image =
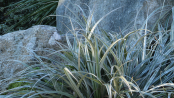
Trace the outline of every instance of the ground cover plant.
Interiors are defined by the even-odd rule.
[[[14,0],[12,1],[4,0],[3,2],[7,2],[8,1],[9,5],[4,7],[1,7],[0,9],[0,13],[2,10],[3,20],[0,24],[0,31],[1,31],[0,35],[13,31],[19,30],[26,29],[34,25],[42,24],[47,25],[55,26],[56,24],[56,17],[49,17],[49,15],[55,15],[56,12],[55,11],[58,5],[58,1],[60,0],[17,0],[14,4]]]
[[[27,97],[31,98],[35,97],[44,98],[166,98],[170,98],[174,97],[173,92],[174,94],[174,72],[173,74],[174,66],[174,62],[173,58],[174,52],[174,42],[172,37],[173,33],[172,24],[170,28],[163,26],[159,20],[154,26],[157,30],[147,30],[147,20],[153,15],[161,10],[160,8],[151,13],[141,28],[128,33],[124,36],[120,36],[119,34],[115,33],[108,33],[103,31],[98,28],[98,24],[106,17],[111,13],[120,9],[118,8],[103,16],[99,21],[95,22],[92,16],[93,12],[91,10],[89,16],[83,15],[86,19],[85,26],[81,25],[81,29],[75,29],[72,24],[73,31],[72,29],[71,33],[74,37],[66,35],[67,45],[62,44],[58,43],[61,49],[59,50],[43,50],[51,53],[47,56],[34,55],[37,60],[37,64],[32,65],[28,67],[24,70],[18,73],[14,80],[9,85],[13,83],[20,82],[26,85],[18,86],[7,90],[0,93],[1,94],[7,94],[7,97]],[[172,13],[173,18],[174,8],[171,8],[169,12],[161,16],[165,17],[166,14]],[[56,56],[64,60],[64,62],[57,61],[54,57]],[[47,62],[44,60],[47,59]]]

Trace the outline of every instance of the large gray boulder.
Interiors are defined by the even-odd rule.
[[[161,7],[148,21],[148,29],[150,29],[151,30],[153,26],[152,26],[162,14],[161,13],[168,11],[165,9],[171,9],[172,6],[164,7],[161,6],[166,5],[174,5],[174,0],[59,0],[59,4],[56,11],[57,17],[57,31],[60,33],[66,33],[71,31],[72,29],[72,24],[75,29],[83,29],[85,28],[83,23],[85,23],[83,20],[84,17],[89,19],[88,15],[89,16],[93,14],[93,21],[97,22],[97,21],[108,13],[118,8],[119,9],[115,11],[103,19],[99,25],[99,29],[102,28],[103,30],[111,32],[111,31],[118,32],[122,31],[122,33],[128,33],[123,29],[126,28],[126,30],[133,30],[141,28],[141,27],[147,18],[152,12]]]
[[[35,54],[39,55],[40,56],[45,56],[49,53],[45,52],[44,51],[44,50],[49,49],[53,49],[55,50],[59,48],[58,45],[56,45],[57,42],[61,40],[61,36],[58,34],[57,33],[56,27],[49,26],[45,25],[36,25],[38,26],[34,26],[26,30],[22,30],[13,32],[0,36],[0,91],[4,89],[7,86],[4,86],[8,83],[3,80],[7,80],[14,76],[15,74],[26,67],[25,63],[26,64],[31,65],[31,62],[33,62],[37,59],[35,59]]]

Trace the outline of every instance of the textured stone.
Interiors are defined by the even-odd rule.
[[[85,16],[86,18],[94,11],[93,15],[95,22],[99,20],[102,17],[111,11],[117,8],[120,8],[109,15],[103,19],[99,25],[99,29],[100,27],[106,31],[112,32],[111,31],[115,32],[119,32],[122,31],[122,33],[128,33],[123,30],[125,27],[129,28],[125,30],[132,30],[139,29],[145,21],[147,17],[148,16],[155,10],[160,7],[162,7],[163,3],[165,4],[163,5],[174,5],[174,0],[165,0],[59,0],[59,4],[57,8],[56,14],[58,15],[57,18],[57,31],[62,33],[66,33],[72,30],[71,21],[75,29],[83,29],[84,24],[80,23],[79,19],[84,20],[82,19],[83,17],[81,16]],[[153,15],[152,18],[149,19],[148,24],[148,29],[152,30],[152,25],[159,19],[162,8],[158,11],[158,13]],[[172,6],[167,7],[163,8],[163,9],[165,13],[166,9],[171,9]],[[78,20],[79,24],[77,22]],[[66,17],[61,17],[64,16]]]
[[[31,62],[35,61],[35,54],[42,56],[44,56],[49,53],[47,53],[43,51],[49,48],[52,49],[58,49],[58,45],[56,45],[56,42],[61,40],[61,36],[58,34],[57,33],[56,27],[54,27],[43,25],[36,25],[38,26],[34,26],[26,30],[22,30],[13,32],[0,36],[0,91],[5,88],[5,85],[3,80],[11,77],[16,73],[26,67],[21,63],[29,64],[29,66]]]

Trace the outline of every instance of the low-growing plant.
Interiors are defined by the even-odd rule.
[[[57,51],[47,51],[51,53],[48,56],[48,57],[36,55],[36,59],[38,60],[38,64],[32,65],[28,67],[26,71],[22,71],[19,77],[20,79],[25,80],[28,84],[18,87],[13,88],[9,90],[4,91],[0,93],[1,94],[9,92],[10,94],[6,97],[27,97],[31,98],[36,97],[45,98],[49,97],[54,98],[111,98],[134,98],[138,97],[147,98],[158,98],[165,97],[172,98],[174,90],[174,85],[173,81],[174,77],[174,72],[173,74],[174,66],[173,57],[174,51],[173,40],[170,40],[171,32],[170,30],[166,30],[158,21],[158,31],[152,32],[143,27],[143,28],[128,33],[122,37],[117,34],[107,33],[102,30],[99,30],[97,26],[102,20],[105,17],[111,13],[120,9],[115,9],[104,16],[99,20],[95,23],[91,10],[90,15],[86,20],[86,25],[85,29],[76,29],[76,31],[72,25],[73,29],[71,33],[72,33],[73,37],[69,37],[67,33],[66,37],[67,45],[65,45],[58,43],[61,49]],[[57,56],[65,61],[63,62],[58,61],[54,58],[51,58],[52,55],[53,57]],[[51,62],[44,62],[43,59],[47,59]],[[20,89],[31,88],[28,90],[22,90]],[[146,31],[145,35],[141,33]],[[32,69],[38,67],[40,69]],[[79,37],[80,34],[83,37]]]

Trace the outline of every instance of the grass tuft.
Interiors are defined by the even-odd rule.
[[[40,61],[36,64],[29,67],[27,71],[22,71],[20,76],[18,78],[23,81],[27,81],[27,84],[12,88],[6,91],[0,93],[3,94],[8,92],[10,97],[27,97],[31,98],[36,97],[45,98],[49,97],[54,98],[111,98],[134,98],[138,97],[147,98],[157,98],[165,97],[172,98],[174,90],[174,82],[173,84],[174,74],[173,72],[174,68],[174,59],[173,61],[174,49],[173,40],[169,40],[171,35],[170,30],[166,30],[161,24],[159,20],[157,24],[158,26],[158,31],[151,31],[144,28],[139,29],[128,33],[124,36],[118,36],[118,34],[107,33],[103,30],[95,30],[104,17],[107,17],[111,11],[103,17],[96,22],[94,20],[91,13],[91,17],[87,18],[86,25],[80,29],[76,29],[76,31],[72,25],[73,31],[71,32],[73,36],[69,37],[67,33],[66,38],[67,46],[60,44],[61,49],[53,52],[49,50],[50,54],[49,57],[37,56],[35,57]],[[54,58],[50,58],[56,56],[65,61],[62,62],[58,61]],[[43,61],[43,59],[48,59],[50,62]],[[142,34],[142,32],[146,32],[146,35]],[[20,89],[22,88],[31,88],[29,89]],[[146,26],[148,21],[145,21]]]

